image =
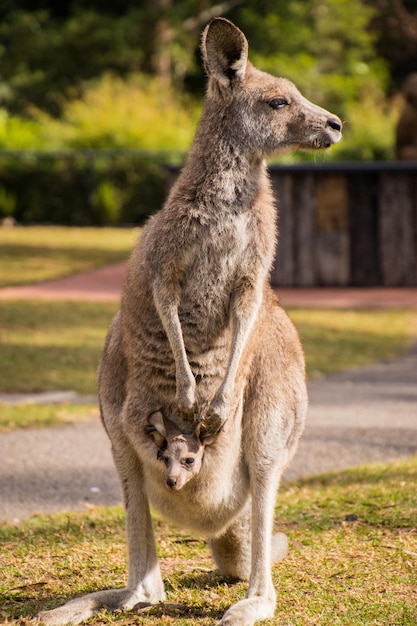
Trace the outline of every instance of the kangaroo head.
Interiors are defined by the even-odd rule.
[[[203,31],[202,42],[202,51],[206,70],[209,77],[209,85],[207,99],[207,107],[218,120],[220,108],[223,119],[227,119],[228,130],[238,139],[240,148],[260,158],[268,157],[275,153],[295,149],[314,149],[327,148],[341,140],[342,123],[338,117],[308,101],[289,80],[272,76],[255,68],[248,60],[248,43],[244,34],[231,22],[223,18],[214,18]]]
[[[190,479],[198,474],[201,468],[205,446],[214,442],[215,437],[204,430],[201,424],[197,424],[193,432],[189,434],[181,432],[179,428],[158,410],[149,417],[145,432],[152,437],[158,449],[157,458],[165,463],[166,469],[165,481],[168,488],[176,491],[181,489]]]

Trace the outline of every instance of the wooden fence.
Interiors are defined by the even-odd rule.
[[[417,286],[417,162],[399,163],[368,163],[283,166],[271,166],[270,171],[279,210],[279,240],[272,283],[281,286]]]

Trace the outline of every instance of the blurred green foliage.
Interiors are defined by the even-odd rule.
[[[0,154],[0,218],[10,216],[23,223],[43,223],[77,225],[106,225],[120,223],[140,224],[151,214],[160,208],[167,191],[168,171],[164,164],[164,155],[149,155],[132,151],[103,151],[98,153],[93,151],[71,151],[51,153],[30,152],[22,154]]]
[[[216,11],[216,4],[189,0],[176,3],[171,0],[123,0],[112,2],[65,0],[58,6],[50,0],[6,0],[0,7],[0,138],[0,147],[5,149],[86,147],[93,148],[131,147],[155,150],[188,148],[195,126],[199,109],[193,100],[200,102],[205,80],[198,49],[201,27]],[[226,15],[235,21],[249,37],[251,59],[264,70],[291,78],[307,97],[341,116],[346,122],[348,149],[335,152],[335,158],[390,158],[393,150],[378,136],[384,120],[391,140],[396,116],[384,114],[389,106],[387,94],[391,84],[388,61],[377,54],[387,30],[379,0],[247,0],[242,2],[225,2],[222,6]],[[398,0],[397,12],[406,10],[403,0]],[[392,15],[386,9],[387,19],[392,21]],[[366,114],[358,116],[358,106]]]
[[[132,149],[163,153],[157,162],[167,159],[166,151],[184,153],[189,147],[199,115],[205,82],[199,49],[200,32],[206,22],[219,11],[219,4],[197,0],[88,0],[4,0],[0,4],[0,150]],[[261,69],[290,78],[309,99],[339,115],[345,123],[343,142],[326,154],[328,160],[377,160],[393,158],[395,128],[401,102],[394,96],[404,69],[417,71],[417,43],[410,34],[417,22],[417,7],[404,0],[227,0],[221,6],[224,15],[240,26],[249,39],[251,58]],[[48,189],[39,182],[47,179],[51,197],[56,185],[66,189],[75,175],[80,189],[85,187],[84,179],[91,181],[91,169],[89,164],[81,177],[82,161],[77,157],[54,164],[43,158],[37,160],[37,175],[31,173],[34,156],[29,167],[23,158],[21,187],[39,180],[38,199]],[[123,197],[121,175],[100,180],[95,170],[97,182],[89,193],[89,203],[105,222],[117,221],[121,215],[132,217],[130,202]],[[39,219],[33,199],[23,208],[21,197],[28,192],[16,191],[17,160],[1,166],[0,187],[0,214]],[[142,189],[123,194],[147,197],[152,213],[161,198]],[[155,159],[145,159],[140,169],[141,185],[149,168],[155,173]],[[126,162],[125,178],[139,184],[136,166]],[[50,222],[61,213],[56,207],[43,213]],[[290,161],[309,160],[312,156],[297,154],[285,159]],[[83,208],[79,207],[77,220],[66,214],[65,219],[78,224]],[[399,31],[404,44],[401,49],[390,44],[398,40]],[[158,181],[165,176],[163,169],[159,168]],[[157,190],[158,186],[149,181],[149,189]]]
[[[199,115],[199,108],[190,98],[182,97],[170,86],[162,85],[159,78],[152,79],[137,75],[126,80],[106,74],[85,90],[83,98],[66,102],[59,119],[38,110],[33,112],[34,117],[42,127],[44,140],[47,145],[54,148],[90,148],[97,149],[128,148],[155,151],[186,150],[191,142]]]
[[[286,2],[272,2],[246,3],[236,11],[240,25],[247,34],[251,45],[251,55],[254,62],[267,71],[290,78],[310,99],[343,116],[349,103],[358,101],[366,93],[375,93],[382,98],[388,77],[385,62],[376,56],[373,36],[367,28],[373,13],[372,9],[361,0],[290,0]]]

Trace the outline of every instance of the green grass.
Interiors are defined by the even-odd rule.
[[[53,390],[74,390],[84,394],[94,394],[96,390],[95,374],[109,324],[113,315],[118,307],[118,303],[63,302],[7,300],[0,305],[0,391],[15,392],[31,392]],[[403,310],[349,311],[295,309],[289,312],[300,333],[306,354],[308,378],[312,378],[403,354],[417,337],[417,315],[415,311]],[[62,421],[60,406],[10,407],[0,405],[0,429],[58,423]],[[83,407],[72,409],[72,419],[81,419],[90,413]]]
[[[2,302],[0,309],[0,366],[1,378],[0,387],[2,391],[15,391],[30,392],[48,390],[74,390],[86,394],[94,393],[96,388],[95,377],[99,357],[103,347],[105,336],[113,314],[118,308],[118,304],[83,302],[24,301],[15,300]]]
[[[0,390],[5,391],[75,390],[81,393],[95,393],[95,373],[105,336],[112,317],[118,307],[117,303],[30,301],[11,300],[2,302],[0,309]],[[292,310],[290,314],[300,332],[305,351],[310,377],[329,373],[402,354],[411,344],[417,335],[416,325],[417,315],[415,311],[401,310],[351,311],[309,310]]]
[[[70,404],[66,403],[52,404],[32,404],[0,405],[0,433],[10,431],[18,428],[39,427],[37,428],[54,426],[58,424],[62,424],[75,423],[87,419],[98,418],[99,414],[98,406],[94,404]]]
[[[60,277],[126,260],[138,235],[139,229],[133,228],[126,229],[118,228],[71,228],[51,226],[34,226],[30,227],[0,228],[1,265],[0,270],[0,287],[23,285]]]
[[[308,378],[315,378],[343,370],[362,366],[367,364],[397,357],[403,354],[417,339],[417,311],[392,309],[378,310],[359,310],[293,309],[288,312],[299,332],[306,356],[307,372]]]
[[[275,619],[262,622],[269,625],[316,626],[414,626],[417,622],[417,541],[415,485],[417,481],[417,457],[384,465],[368,465],[282,486],[276,513],[277,527],[289,534],[290,550],[288,557],[273,569],[274,584],[279,594]],[[123,511],[119,507],[108,509],[94,509],[86,513],[69,513],[50,516],[37,516],[16,526],[6,525],[0,530],[2,569],[0,585],[0,616],[4,624],[13,619],[24,625],[40,609],[51,608],[77,595],[95,590],[124,584],[126,554]],[[157,519],[155,525],[163,575],[168,595],[168,604],[143,611],[139,614],[119,613],[115,615],[103,612],[88,623],[153,626],[176,625],[212,626],[229,605],[244,596],[246,585],[225,580],[214,571],[209,553],[203,542],[184,534]]]

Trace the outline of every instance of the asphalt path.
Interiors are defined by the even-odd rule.
[[[417,345],[407,356],[401,359],[369,366],[318,380],[309,383],[310,405],[306,429],[295,456],[284,477],[285,481],[355,466],[365,462],[384,462],[417,454]],[[48,428],[20,430],[0,435],[0,520],[18,521],[34,514],[86,508],[92,505],[112,505],[120,502],[120,492],[107,437],[98,418],[84,422]],[[2,395],[0,401],[21,402],[27,398]],[[60,400],[59,396],[49,396],[49,401]],[[63,400],[72,399],[67,395]]]

